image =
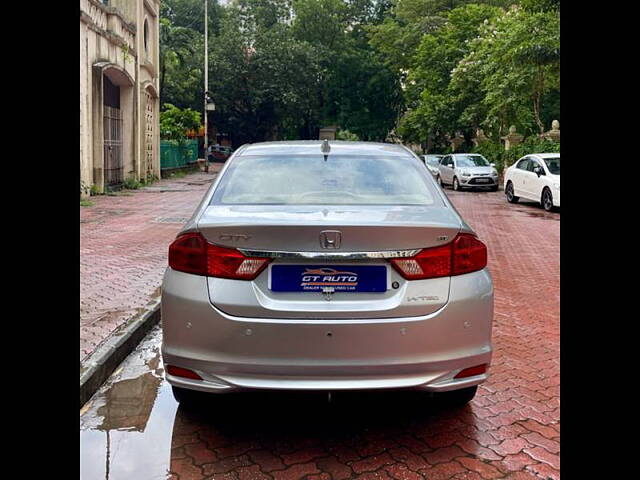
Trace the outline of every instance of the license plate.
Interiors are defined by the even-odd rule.
[[[490,180],[489,179],[481,178],[476,180],[477,183],[489,183]]]
[[[350,265],[329,266],[323,265],[270,265],[269,287],[272,291],[283,292],[385,292],[387,288],[387,267],[380,265],[358,266]]]

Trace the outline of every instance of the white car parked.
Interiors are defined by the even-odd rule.
[[[520,197],[535,201],[540,202],[546,211],[551,211],[555,207],[560,207],[560,153],[545,153],[543,154],[531,154],[521,158],[505,171],[504,180],[504,188],[507,199],[510,203],[516,203]]]

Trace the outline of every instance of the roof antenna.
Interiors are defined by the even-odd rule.
[[[321,151],[323,152],[324,156],[324,161],[326,161],[330,152],[331,149],[329,143],[328,139],[324,139],[324,140],[321,147]]]

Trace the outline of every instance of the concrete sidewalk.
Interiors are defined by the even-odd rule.
[[[157,302],[164,270],[167,264],[168,247],[178,231],[191,215],[221,168],[223,164],[212,164],[209,173],[199,172],[180,178],[162,180],[140,190],[128,191],[112,196],[97,196],[90,199],[95,205],[88,207],[80,207],[80,357],[81,363],[114,331]]]

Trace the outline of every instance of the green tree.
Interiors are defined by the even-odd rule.
[[[174,88],[172,80],[177,76],[177,72],[184,72],[190,64],[193,57],[196,53],[196,48],[202,44],[198,40],[199,35],[192,29],[174,25],[169,18],[163,16],[160,20],[160,88],[161,96],[166,95],[167,72],[169,72],[169,80]]]
[[[411,67],[408,71],[405,93],[408,110],[400,122],[398,133],[404,138],[415,142],[444,143],[446,134],[460,131],[469,136],[469,130],[476,126],[473,118],[461,116],[474,104],[475,99],[468,95],[457,95],[450,90],[451,73],[459,62],[470,50],[470,41],[476,37],[484,21],[499,16],[502,9],[488,5],[470,4],[449,11],[443,25],[433,33],[423,36],[414,56]]]
[[[483,25],[479,37],[471,41],[471,51],[460,61],[453,74],[452,82],[454,89],[464,95],[472,90],[481,96],[479,103],[484,114],[483,127],[497,136],[501,134],[513,123],[526,134],[541,133],[545,130],[545,119],[559,117],[559,104],[560,74],[559,70],[560,52],[560,39],[559,12],[555,10],[530,10],[514,7],[507,12]]]
[[[415,53],[424,35],[434,33],[445,23],[448,12],[454,9],[470,3],[485,4],[500,6],[513,3],[511,0],[401,0],[390,0],[384,19],[381,23],[372,25],[368,27],[371,43],[384,57],[387,64],[403,73],[407,72],[413,64]]]
[[[163,109],[160,113],[160,135],[163,140],[169,140],[179,143],[183,143],[185,139],[185,135],[188,130],[198,130],[200,127],[200,113],[191,109],[181,109],[171,104],[165,103]]]
[[[160,7],[160,94],[162,103],[170,103],[181,108],[190,108],[200,111],[203,105],[204,83],[204,2],[200,0],[162,0]],[[221,19],[224,9],[216,0],[207,0],[208,6],[208,24],[210,45],[214,43],[219,32]]]
[[[237,8],[232,4],[227,10],[221,26],[221,32],[212,48],[210,88],[216,100],[217,108],[213,118],[217,126],[233,134],[234,144],[279,138],[310,138],[312,126],[317,123],[317,83],[320,76],[316,50],[312,45],[294,38],[283,17],[266,23],[255,15],[263,9],[252,10],[245,6]]]
[[[336,124],[355,133],[361,138],[369,140],[384,140],[396,121],[402,102],[399,79],[382,61],[370,45],[361,23],[380,21],[380,11],[384,8],[379,2],[371,0],[346,2],[342,0],[295,0],[293,4],[294,10],[293,34],[299,39],[313,45],[318,51],[321,70],[318,93],[319,119],[322,124]]]
[[[406,141],[425,143],[435,149],[444,149],[449,135],[460,131],[468,140],[475,128],[481,127],[496,140],[511,123],[527,134],[539,132],[555,118],[559,119],[559,0],[230,0],[219,6],[218,0],[209,0],[209,89],[213,94],[217,109],[208,116],[218,130],[230,133],[234,144],[274,139],[317,138],[319,128],[333,123],[365,140],[384,140],[393,132]],[[200,112],[203,98],[203,0],[163,0],[161,7],[161,45],[160,78],[162,102]],[[520,6],[507,9],[513,3]]]

